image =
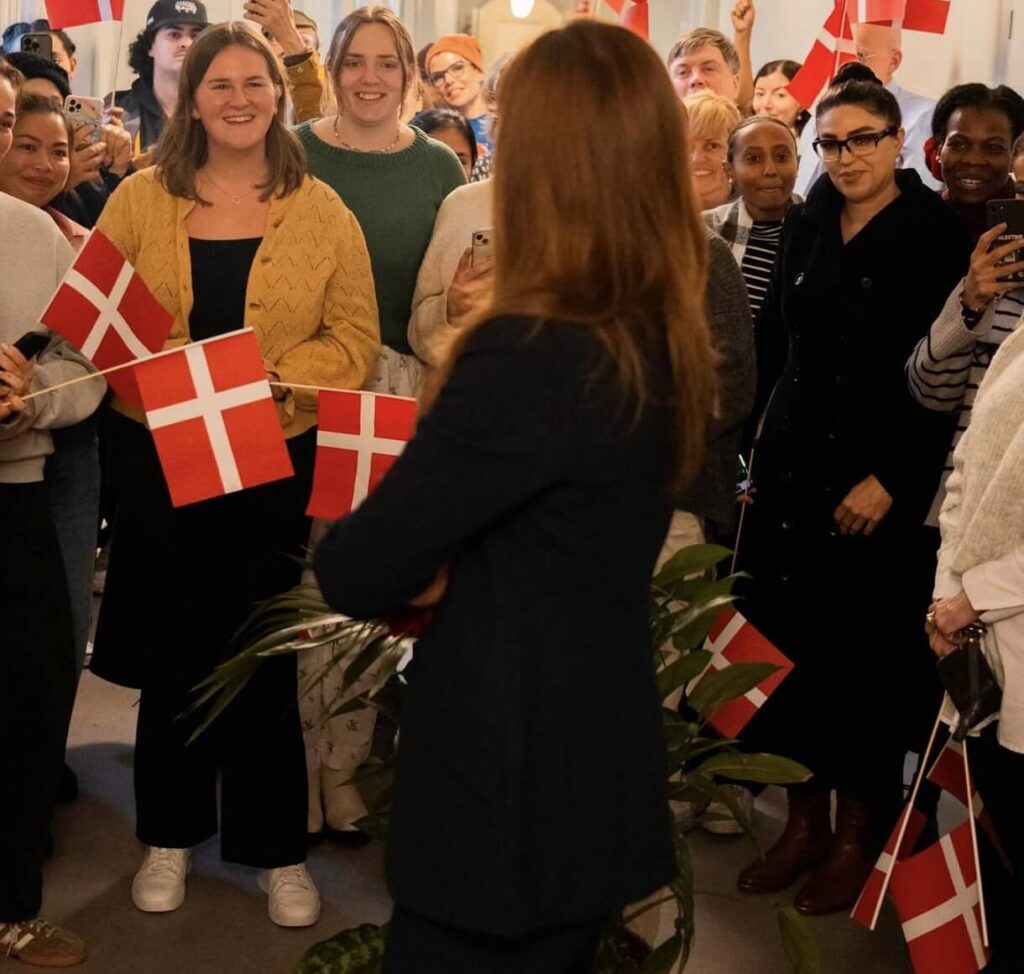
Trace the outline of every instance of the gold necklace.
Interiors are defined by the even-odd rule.
[[[344,140],[341,136],[338,129],[339,116],[335,115],[332,129],[335,137],[340,146],[351,151],[370,153],[386,153],[391,151],[397,146],[401,139],[402,134],[401,125],[399,124],[395,138],[389,145],[382,149],[360,149]]]
[[[231,193],[221,187],[212,177],[209,172],[204,170],[203,175],[219,192],[228,197],[233,205],[239,205],[244,197],[248,197],[257,187],[253,185],[249,193],[241,194]]]

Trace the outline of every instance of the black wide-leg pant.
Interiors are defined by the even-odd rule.
[[[223,859],[268,869],[304,861],[306,853],[307,799],[305,759],[297,700],[296,660],[292,655],[262,662],[244,690],[193,744],[187,742],[202,716],[180,717],[195,697],[192,689],[225,658],[227,643],[259,602],[298,584],[311,522],[304,514],[310,494],[316,430],[294,437],[288,445],[296,476],[178,509],[172,508],[150,434],[142,427],[120,417],[114,421],[114,465],[118,502],[104,602],[98,627],[93,669],[101,676],[141,688],[135,755],[137,837],[147,845],[176,848],[192,847],[218,832],[217,779],[221,775],[220,838]]]
[[[51,518],[46,488],[43,483],[0,484],[0,511],[4,517],[0,549],[0,738],[4,752],[0,801],[0,923],[27,920],[38,915],[42,897],[42,867],[62,763],[76,680],[72,623],[62,558]]]
[[[596,950],[605,919],[559,926],[518,937],[503,937],[466,931],[439,923],[411,910],[396,905],[389,927],[382,970],[384,974],[557,974],[588,974],[593,968]]]

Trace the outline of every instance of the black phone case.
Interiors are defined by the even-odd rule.
[[[994,246],[1001,246],[1018,240],[1024,250],[1024,200],[1012,199],[989,200],[986,207],[988,227],[992,227],[1002,223],[1007,224],[1007,229],[997,239]],[[1004,280],[1019,282],[1024,280],[1024,272],[1005,275]],[[1005,260],[1011,263],[1021,260],[1021,251],[1019,250]]]

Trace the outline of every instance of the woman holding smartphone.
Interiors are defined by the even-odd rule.
[[[850,63],[818,104],[816,149],[830,177],[816,183],[806,202],[790,210],[757,331],[760,403],[767,404],[753,471],[757,489],[741,544],[741,565],[752,574],[745,615],[797,665],[747,729],[748,745],[796,757],[815,773],[810,783],[790,788],[787,827],[774,847],[740,874],[741,891],[778,892],[813,870],[796,899],[796,908],[807,915],[847,910],[856,899],[901,808],[903,755],[927,732],[941,697],[919,622],[934,572],[934,544],[922,524],[938,480],[949,435],[947,420],[918,406],[907,391],[904,364],[966,266],[970,241],[956,217],[913,171],[898,169],[904,136],[898,103],[866,67]],[[832,789],[838,797],[835,833],[830,818]]]
[[[607,914],[656,890],[676,873],[666,792],[664,739],[654,677],[648,610],[650,578],[671,517],[673,488],[698,470],[714,391],[713,356],[702,310],[707,251],[678,102],[659,58],[645,41],[618,27],[580,20],[540,36],[507,67],[499,94],[503,161],[494,178],[495,293],[485,313],[464,328],[437,378],[413,440],[375,492],[354,514],[337,522],[315,552],[315,569],[326,598],[338,610],[362,619],[408,605],[438,604],[409,669],[390,838],[388,879],[395,906],[383,968],[389,974],[418,971],[589,972]],[[592,85],[594,63],[607,66],[604,85]]]

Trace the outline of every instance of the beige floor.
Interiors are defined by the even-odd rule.
[[[79,932],[89,940],[91,958],[78,970],[86,974],[286,974],[306,947],[346,926],[385,919],[390,907],[381,874],[381,850],[378,844],[356,851],[322,846],[311,854],[310,870],[320,887],[324,902],[323,916],[315,927],[301,931],[279,930],[266,917],[265,897],[257,890],[253,871],[220,863],[213,841],[199,850],[189,884],[189,896],[182,910],[166,915],[144,915],[130,904],[128,887],[141,853],[133,834],[131,790],[131,751],[135,718],[135,695],[85,674],[73,722],[70,760],[80,777],[82,794],[76,803],[59,809],[55,829],[57,853],[47,870],[45,913]],[[790,974],[775,924],[774,905],[787,897],[742,897],[734,891],[734,876],[750,854],[744,841],[717,840],[698,832],[692,837],[697,883],[697,943],[686,974]],[[878,932],[870,934],[842,916],[813,922],[824,955],[828,974],[909,974],[905,951],[894,916],[887,909]],[[767,835],[778,827],[779,798],[770,791],[758,802]],[[0,969],[21,970],[15,962],[0,963]]]

